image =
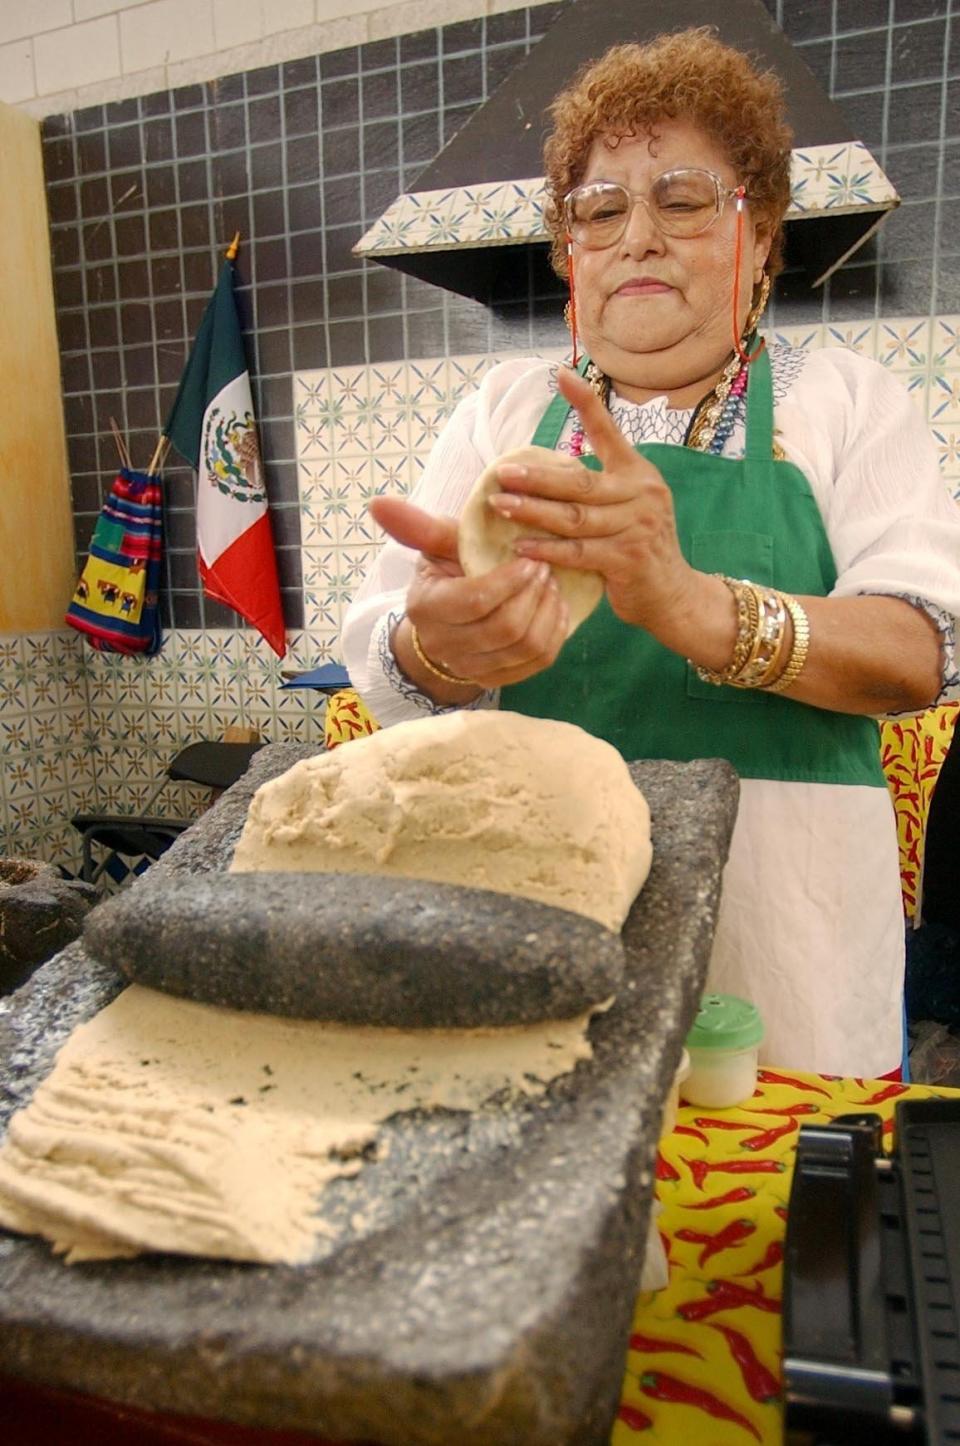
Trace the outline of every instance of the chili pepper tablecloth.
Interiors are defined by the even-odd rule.
[[[634,1319],[621,1405],[610,1446],[683,1442],[685,1446],[783,1446],[780,1380],[782,1249],[798,1127],[807,1123],[825,1123],[837,1115],[869,1109],[883,1117],[885,1141],[890,1144],[897,1098],[957,1097],[960,1091],[875,1081],[761,1070],[756,1093],[744,1106],[720,1111],[682,1104],[674,1131],[660,1142],[657,1193],[662,1205],[659,1225],[669,1263],[669,1283],[663,1290],[640,1295]]]

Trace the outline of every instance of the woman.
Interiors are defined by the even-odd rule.
[[[939,477],[927,427],[885,369],[844,349],[805,352],[759,346],[753,331],[771,280],[781,265],[782,218],[788,204],[790,145],[778,82],[701,30],[610,50],[556,99],[546,161],[555,268],[571,280],[571,319],[591,363],[586,380],[532,358],[497,365],[447,423],[410,504],[382,497],[371,510],[390,537],[349,611],[343,656],[354,683],[382,725],[448,707],[498,707],[575,721],[635,757],[727,756],[744,780],[710,970],[709,987],[752,998],[765,1018],[767,1061],[830,1073],[881,1076],[898,1068],[902,1049],[903,929],[893,815],[879,761],[875,715],[922,709],[957,687],[953,617],[960,609],[960,518]],[[542,466],[501,466],[493,510],[551,534],[517,543],[517,559],[480,578],[464,578],[457,563],[455,518],[481,470],[531,439],[555,452]],[[566,643],[567,614],[547,564],[595,570],[605,579],[605,601]]]

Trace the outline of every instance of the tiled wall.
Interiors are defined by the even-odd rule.
[[[297,644],[289,666],[306,666],[330,654],[346,600],[373,544],[361,514],[365,492],[390,477],[400,485],[416,474],[431,432],[459,386],[456,369],[505,350],[547,350],[564,345],[559,286],[537,295],[523,270],[514,295],[493,310],[351,256],[352,243],[528,50],[561,8],[549,3],[461,22],[49,119],[44,136],[78,550],[82,555],[116,461],[108,417],[117,417],[141,466],[150,455],[215,274],[220,248],[238,228],[248,240],[239,257],[240,297],[256,385],[287,620]],[[859,347],[898,356],[925,406],[950,472],[956,477],[958,416],[955,335],[948,332],[960,292],[960,0],[766,0],[899,188],[905,202],[873,241],[816,293],[797,275],[780,279],[769,315],[773,328],[815,345],[847,335]],[[268,738],[319,726],[315,695],[278,693],[279,664],[231,614],[199,596],[194,559],[193,478],[185,467],[167,471],[166,625],[173,629],[159,660],[100,660],[73,639],[8,639],[0,678],[0,729],[29,753],[12,784],[9,765],[0,773],[0,847],[36,848],[51,857],[70,857],[63,817],[89,798],[131,803],[165,758],[193,733],[256,718]],[[352,457],[337,434],[335,477],[323,475],[324,406],[349,378],[367,389]],[[66,659],[81,680],[85,712],[23,692],[23,670],[42,691]],[[66,758],[83,726],[92,755],[82,764]],[[371,449],[370,416],[389,421]]]

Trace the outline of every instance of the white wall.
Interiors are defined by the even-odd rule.
[[[371,0],[0,0],[0,98],[38,117],[184,85],[287,60],[521,7],[524,0],[395,0],[390,5]],[[525,0],[526,5],[542,4],[548,0]]]

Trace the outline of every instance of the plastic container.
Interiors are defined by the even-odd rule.
[[[759,1046],[763,1036],[762,1020],[755,1005],[732,995],[711,994],[705,997],[686,1042],[691,1064],[690,1072],[681,1089],[682,1097],[690,1103],[715,1108],[729,1108],[749,1100],[756,1087]]]

